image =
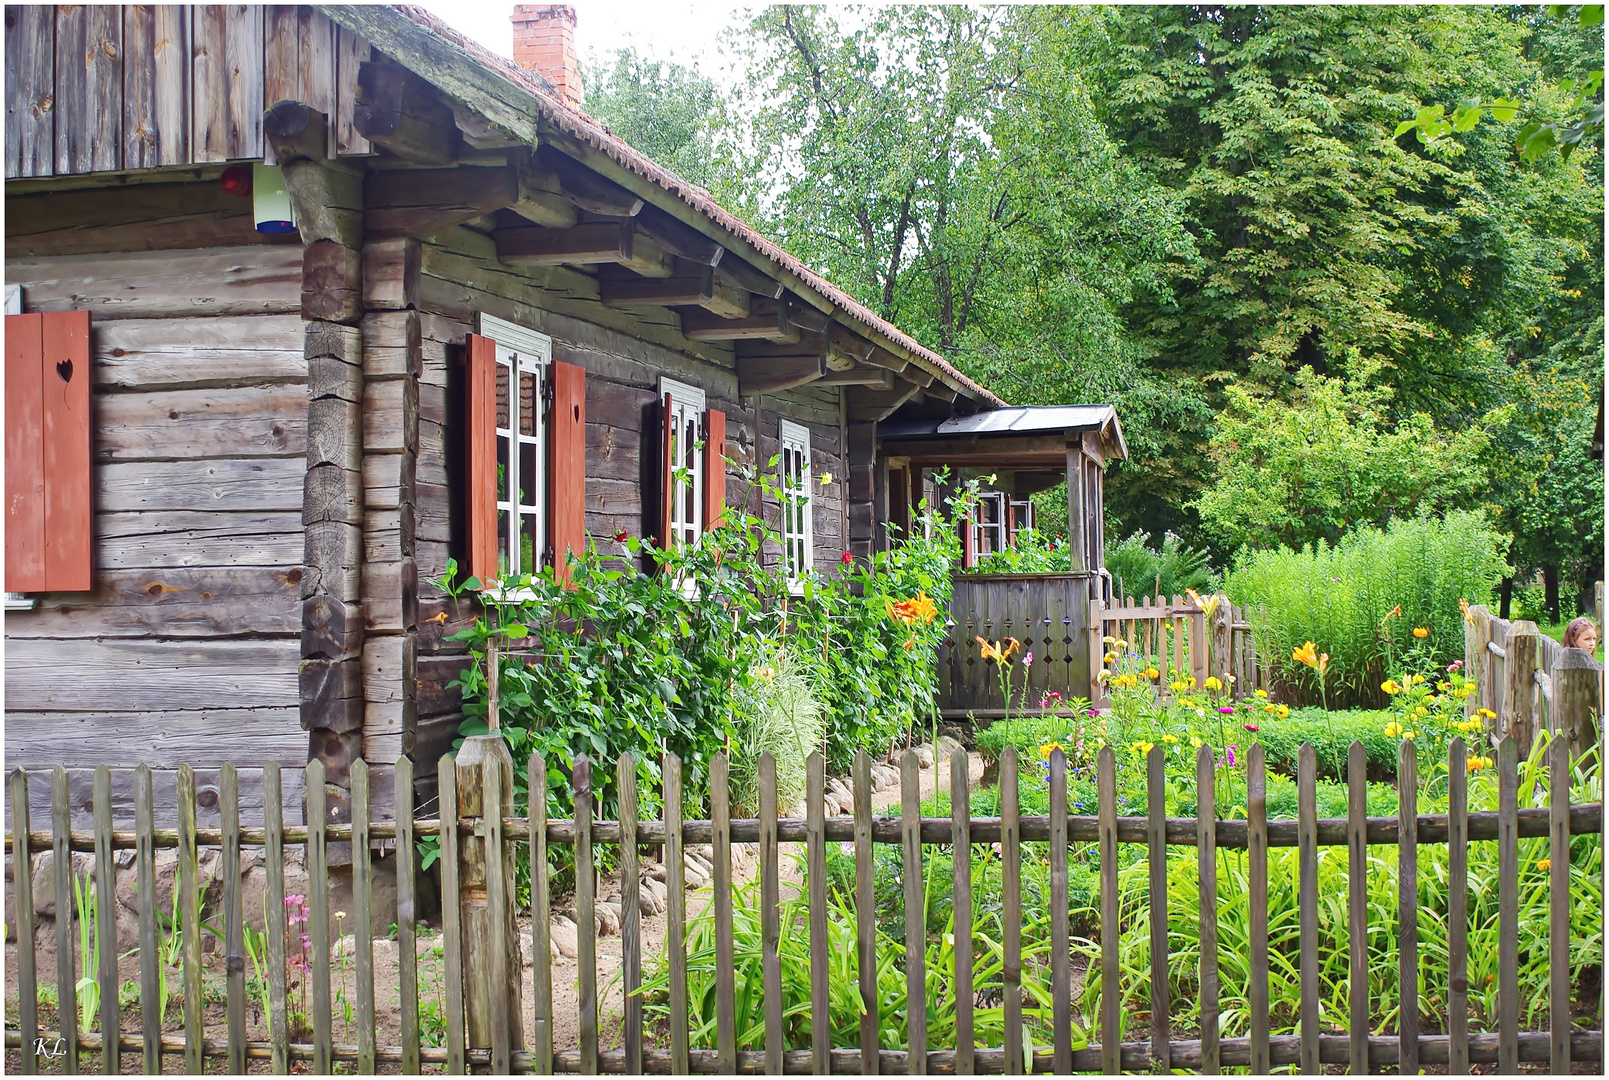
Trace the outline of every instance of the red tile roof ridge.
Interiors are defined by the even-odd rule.
[[[953,385],[975,392],[987,405],[1004,405],[1003,400],[953,367],[943,356],[927,348],[856,300],[721,206],[706,190],[670,172],[627,144],[593,117],[563,99],[545,79],[474,42],[420,6],[399,3],[390,8],[436,36],[478,64],[536,97],[548,120],[562,130],[591,144],[618,164],[681,198],[685,203],[752,247],[756,252],[793,275],[858,322],[912,353]]]

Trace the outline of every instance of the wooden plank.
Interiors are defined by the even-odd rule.
[[[328,902],[327,786],[324,762],[314,756],[307,765],[307,793],[306,806],[308,837],[305,847],[304,863],[309,879],[307,931],[310,937],[312,999],[312,1034],[314,1071],[321,1074],[330,1072],[332,1049],[332,1013],[330,971],[331,948]]]
[[[304,458],[290,457],[100,463],[95,469],[95,506],[99,513],[140,511],[145,512],[182,511],[224,512],[258,511],[301,512],[306,465]]]
[[[1247,846],[1249,929],[1249,963],[1250,1062],[1252,1074],[1265,1074],[1271,1069],[1269,1035],[1268,893],[1268,840],[1265,750],[1259,741],[1253,744],[1248,755],[1248,841]]]
[[[901,806],[900,825],[902,842],[905,927],[905,955],[908,1041],[907,1052],[907,1075],[919,1075],[927,1073],[927,1045],[925,971],[926,909],[920,828],[921,822],[921,787],[920,766],[914,751],[908,750],[901,758]],[[1006,938],[1005,1004],[1008,1030],[1012,1013],[1011,935],[1008,927]],[[1003,912],[1008,922],[1011,918],[1011,876],[1007,869]],[[1001,787],[1003,801],[1007,782],[1003,757]],[[1016,1013],[1020,1026],[1020,1004],[1018,1000]],[[1003,824],[1003,835],[1009,834]]]
[[[1166,782],[1162,749],[1155,746],[1146,758],[1147,774],[1148,916],[1150,927],[1151,1023],[1151,1054],[1155,1066],[1164,1071],[1169,1070],[1169,1015],[1170,999],[1168,965],[1167,886],[1165,806]]]
[[[811,998],[811,1071],[817,1076],[831,1073],[831,1022],[829,1006],[829,983],[827,925],[827,896],[824,786],[825,782],[825,761],[820,751],[814,751],[807,760],[807,873]],[[685,1020],[684,1013],[673,1014],[672,1031],[676,1030],[675,1021],[678,1016]]]
[[[1517,825],[1519,744],[1513,736],[1506,736],[1498,743],[1497,756],[1499,776],[1499,873],[1498,1014],[1499,1043],[1498,1072],[1511,1074],[1517,1071],[1518,1061],[1519,998],[1518,977],[1518,834]]]
[[[160,571],[132,570],[104,571],[95,575],[93,597],[76,594],[44,596],[35,610],[11,613],[7,620],[7,638],[214,637],[250,634],[285,635],[299,632],[301,570],[278,569],[173,568]]]
[[[44,582],[46,591],[85,591],[91,586],[90,348],[89,343],[90,320],[87,312],[47,313],[42,319],[42,426],[44,489],[45,566]],[[104,401],[98,413],[106,415]]]
[[[466,1037],[463,988],[464,981],[460,895],[456,765],[452,754],[443,754],[438,763],[438,805],[446,809],[451,819],[451,827],[443,836],[440,848],[444,951],[445,955],[446,1074],[463,1075],[466,1071]]]
[[[534,1053],[536,1072],[546,1075],[553,1072],[553,1020],[550,942],[550,906],[547,840],[548,773],[545,759],[533,754],[528,763],[528,793],[531,827],[529,852],[531,880],[533,1007],[534,1017]]]
[[[195,774],[189,765],[182,765],[178,771],[177,796],[179,835],[180,922],[183,935],[182,980],[186,1071],[194,1074],[202,1072],[204,1023],[203,1010],[203,973],[201,955],[201,897],[199,885],[198,842],[196,831],[196,789]]]
[[[162,251],[7,258],[6,281],[24,285],[30,308],[35,311],[88,310],[93,319],[191,317],[200,312],[219,315],[299,313],[302,253],[298,246],[207,247],[188,251]]]
[[[123,76],[122,13],[116,5],[56,5],[55,53],[55,173],[59,175],[118,170],[121,166],[122,136],[121,132]]]
[[[594,899],[595,880],[591,833],[593,805],[590,762],[586,755],[579,755],[575,761],[574,778],[576,840],[576,909],[578,916],[578,977],[581,1072],[598,1074],[598,1030]]]
[[[682,762],[678,756],[667,751],[663,756],[662,777],[662,819],[665,829],[665,860],[669,875],[668,883],[666,942],[669,982],[671,1072],[679,1074],[690,1072],[686,967],[686,923],[682,828]]]
[[[1419,1017],[1418,973],[1417,749],[1412,740],[1404,739],[1399,743],[1398,779],[1399,815],[1399,894],[1398,915],[1399,1069],[1406,1075],[1417,1074]]]
[[[489,988],[485,1004],[489,1031],[491,1072],[496,1075],[510,1075],[511,1021],[523,1022],[510,1014],[508,993],[511,965],[519,965],[518,942],[515,938],[512,953],[505,946],[512,917],[509,907],[513,883],[505,880],[505,869],[513,869],[504,857],[503,814],[513,812],[511,792],[505,792],[501,755],[487,754],[481,762],[482,822],[477,831],[483,833],[483,854],[486,894],[487,960],[485,973]],[[594,879],[588,830],[578,827],[578,856],[584,851],[585,859],[578,857],[578,956],[582,966],[583,1001],[582,1018],[587,1018],[585,993],[588,973],[595,973]],[[586,826],[590,826],[590,789],[586,798]],[[495,726],[495,695],[488,713]],[[586,1037],[583,1023],[583,1052]]]
[[[710,801],[712,818],[714,915],[716,942],[716,966],[717,1058],[720,1072],[729,1073],[736,1071],[735,984],[731,881],[729,782],[729,764],[726,754],[716,755],[710,766]]]
[[[97,971],[100,1010],[99,1023],[103,1049],[102,1068],[109,1075],[120,1074],[118,957],[116,947],[116,882],[112,841],[113,826],[110,770],[104,764],[95,770],[94,789],[95,849],[94,884],[96,901]],[[86,956],[80,959],[84,977],[89,977],[90,958]]]
[[[269,989],[269,1014],[270,1070],[277,1075],[288,1074],[290,1063],[290,1039],[288,1015],[286,936],[288,927],[284,873],[285,866],[281,774],[278,762],[268,762],[263,771],[263,796],[265,828],[264,866],[267,880],[265,924]]]
[[[1316,753],[1310,742],[1304,742],[1298,750],[1298,824],[1299,990],[1300,994],[1299,1019],[1301,1068],[1304,1073],[1315,1074],[1320,1071],[1317,935],[1317,892]]]
[[[1348,750],[1348,856],[1349,1024],[1349,1064],[1353,1073],[1366,1073],[1369,1069],[1368,1051],[1369,1023],[1367,888],[1368,854],[1366,830],[1367,804],[1366,750],[1361,741],[1354,740]]]
[[[1218,940],[1215,783],[1216,777],[1216,760],[1212,746],[1204,744],[1197,750],[1197,810],[1196,815],[1199,894],[1199,998],[1202,1060],[1200,1070],[1204,1074],[1217,1074],[1219,1070],[1219,1007]]]
[[[188,162],[188,113],[190,61],[190,8],[178,5],[129,5],[123,9],[122,167],[130,171]]]
[[[17,1011],[22,1071],[29,1075],[37,1071],[36,1042],[38,1037],[37,986],[34,906],[32,885],[34,869],[31,847],[20,844],[12,848],[14,912],[18,913],[16,966],[18,983]],[[9,778],[10,821],[17,837],[32,835],[27,772],[16,768]],[[141,904],[142,926],[150,904]],[[150,891],[142,887],[141,897],[152,895]],[[147,1049],[147,1072],[151,1052]],[[146,1046],[152,1047],[148,1036]]]
[[[245,1012],[246,1007],[244,921],[240,864],[240,805],[238,772],[233,764],[225,764],[220,771],[221,859],[224,890],[223,902],[225,923],[227,1058],[231,1071],[243,1074],[245,1070],[246,1048]]]
[[[376,1015],[372,929],[372,864],[369,853],[370,771],[367,762],[360,760],[351,766],[352,874],[354,957],[357,1035],[357,1072],[366,1075],[374,1074],[376,1055]],[[411,853],[404,856],[399,848],[399,863],[405,858],[411,864]]]
[[[141,319],[108,319],[95,324],[91,337],[95,387],[134,390],[222,387],[238,383],[306,382],[309,367],[304,354],[305,327],[298,315],[291,314]],[[185,185],[184,196],[194,200],[203,186],[211,191],[216,185]],[[97,194],[99,204],[110,200]]]
[[[783,1009],[780,952],[781,927],[779,911],[780,895],[777,834],[776,760],[770,752],[761,753],[759,764],[759,800],[761,915],[761,947],[764,1026],[765,1072],[771,1075],[781,1075],[783,1071]]]
[[[953,987],[956,1002],[954,1070],[957,1075],[971,1075],[975,1069],[971,863],[969,757],[964,747],[956,749],[950,760],[954,935],[954,957],[955,969]],[[875,941],[867,952],[875,966]],[[1065,830],[1065,794],[1060,826]],[[1053,820],[1052,853],[1054,866],[1055,825]],[[874,1050],[877,1031],[875,1025],[872,1032]],[[870,874],[865,888],[871,892]]]
[[[256,75],[264,59],[264,8],[258,5],[210,5],[194,7],[194,96],[191,143],[195,162],[245,160],[264,156],[262,124],[264,84]]]
[[[1120,911],[1118,890],[1115,755],[1109,744],[1100,749],[1097,759],[1097,789],[1101,910],[1101,993],[1099,1009],[1101,1064],[1102,1072],[1114,1074],[1120,1070],[1120,1011],[1123,999],[1119,961]]]
[[[42,407],[44,382],[43,315],[25,314],[5,317],[5,356],[6,424],[5,441],[6,483],[5,585],[8,592],[41,592],[45,581],[45,482]]]
[[[643,1027],[641,987],[640,898],[636,886],[640,879],[636,838],[638,813],[636,788],[637,764],[629,753],[622,753],[617,765],[617,795],[621,836],[620,862],[621,900],[621,961],[624,1027],[625,1073],[635,1075],[642,1073]]]
[[[215,769],[226,761],[251,756],[259,761],[271,759],[299,768],[306,760],[306,733],[300,727],[295,706],[267,710],[210,710],[116,713],[8,713],[6,730],[8,764],[49,768],[55,761],[83,761],[85,746],[97,747],[121,773],[137,762],[160,766],[186,756],[194,766]],[[114,777],[114,794],[122,814],[133,812],[132,794]]]
[[[5,678],[6,701],[9,710],[96,711],[106,709],[126,709],[142,701],[166,708],[207,708],[225,700],[244,708],[286,706],[297,701],[297,641],[231,641],[157,642],[114,640],[81,643],[68,654],[47,640],[19,639],[8,642]]]
[[[420,1072],[420,1033],[416,943],[417,907],[414,871],[415,862],[414,811],[414,775],[412,761],[403,756],[393,767],[393,795],[397,828],[397,899],[398,989],[400,1006],[401,1074],[416,1075]]]
[[[1071,1072],[1071,982],[1069,938],[1067,800],[1067,764],[1064,750],[1058,745],[1052,751],[1048,761],[1050,827],[1049,858],[1051,898],[1050,904],[1054,1066],[1056,1073]]]
[[[1449,747],[1448,770],[1448,984],[1447,1027],[1449,1039],[1448,1071],[1455,1076],[1469,1073],[1468,1014],[1468,936],[1467,749],[1462,737],[1455,737]]]
[[[1021,1074],[1025,1068],[1022,1031],[1021,958],[1021,866],[1019,776],[1016,748],[1008,745],[1001,754],[999,784],[1001,815],[1002,921],[1003,953],[1002,987],[1004,1016],[1003,1041],[1006,1054],[1005,1073]],[[902,794],[907,786],[920,792],[920,777],[913,750],[906,754],[912,766],[903,781]],[[913,823],[911,831],[920,851],[919,823]],[[924,1030],[924,1072],[925,1068],[925,1006],[920,1006]],[[921,810],[919,800],[912,799],[917,813]],[[911,935],[908,916],[907,941]]]
[[[97,407],[95,453],[97,461],[226,458],[299,455],[306,452],[308,435],[306,390],[299,385],[192,389],[101,396]],[[88,470],[83,470],[87,492]]]
[[[205,512],[136,512],[97,514],[93,522],[96,560],[100,568],[115,570],[241,565],[292,568],[301,564],[304,551],[304,536],[300,513],[270,512],[209,513]],[[354,536],[353,551],[361,550],[360,540]]]
[[[1569,731],[1559,730],[1554,733],[1547,750],[1549,782],[1549,882],[1550,1066],[1552,1074],[1569,1074],[1571,1070],[1571,923],[1569,790],[1571,773]]]
[[[357,156],[371,153],[370,143],[355,129],[354,122],[358,77],[361,65],[372,58],[369,43],[344,26],[337,26],[335,43],[336,59],[336,105],[333,115],[332,134],[335,155],[344,156]]]
[[[66,916],[72,909],[75,882],[69,847],[71,819],[68,778],[65,768],[58,766],[51,773],[52,861],[56,903],[58,916]],[[66,1045],[66,1053],[62,1060],[65,1074],[77,1074],[78,1049],[76,982],[73,962],[72,917],[56,917],[56,954],[58,958],[57,969],[58,1030]]]
[[[55,154],[55,8],[51,5],[8,5],[5,41],[6,99],[5,137],[6,149],[5,175],[9,178],[53,175]]]
[[[852,786],[854,794],[854,835],[857,973],[861,1007],[859,1031],[862,1070],[868,1075],[876,1075],[879,1064],[879,1002],[876,984],[876,921],[871,820],[871,804],[870,757],[862,747],[854,756],[852,771]]]

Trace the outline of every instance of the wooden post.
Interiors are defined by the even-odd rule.
[[[1465,659],[1464,676],[1477,687],[1477,692],[1465,701],[1465,718],[1473,716],[1482,708],[1492,708],[1491,704],[1483,699],[1487,681],[1490,656],[1488,646],[1491,639],[1490,615],[1486,608],[1478,605],[1469,609],[1465,624]]]
[[[1083,465],[1085,460],[1081,444],[1069,443],[1066,452],[1066,472],[1068,491],[1068,515],[1069,521],[1068,542],[1071,559],[1071,569],[1076,572],[1090,569],[1087,560],[1086,512],[1083,485]]]
[[[1515,738],[1522,758],[1528,756],[1538,725],[1535,676],[1538,667],[1539,645],[1539,632],[1535,623],[1522,620],[1511,623],[1506,646],[1506,685],[1498,718],[1499,734]]]
[[[1231,650],[1232,609],[1228,596],[1218,596],[1211,620],[1210,674],[1217,675],[1224,683],[1224,693],[1234,695],[1237,685],[1229,680],[1229,676],[1234,675]]]
[[[463,959],[463,997],[468,1035],[466,1047],[492,1049],[493,1030],[500,1015],[510,1046],[496,1049],[504,1051],[523,1048],[522,1025],[512,1019],[521,1017],[521,964],[511,959],[520,956],[516,921],[514,845],[500,845],[501,850],[489,851],[487,837],[493,831],[485,819],[499,809],[486,805],[485,769],[489,766],[500,769],[501,780],[497,785],[501,816],[513,815],[513,763],[507,745],[499,734],[467,737],[456,756],[456,797],[459,819],[479,819],[459,837],[459,888],[458,907]],[[488,895],[488,881],[500,877],[503,895],[501,928],[491,924],[493,908]],[[492,978],[496,968],[503,968],[505,987],[500,1000]],[[502,874],[489,871],[488,860],[499,859]],[[505,962],[496,963],[499,953]]]
[[[1212,674],[1207,655],[1207,634],[1205,613],[1197,605],[1193,614],[1187,615],[1189,662],[1192,675],[1198,688],[1203,687],[1207,677]]]
[[[1591,654],[1581,649],[1568,648],[1562,650],[1552,670],[1554,714],[1550,719],[1555,730],[1568,735],[1572,757],[1578,757],[1597,747],[1599,742],[1598,718],[1601,714],[1603,691],[1603,670],[1593,659]]]

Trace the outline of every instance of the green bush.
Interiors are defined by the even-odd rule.
[[[1445,663],[1463,655],[1463,628],[1459,600],[1483,604],[1506,569],[1503,557],[1504,541],[1481,513],[1458,511],[1439,519],[1426,517],[1394,521],[1385,530],[1362,526],[1333,546],[1322,543],[1299,550],[1284,548],[1246,553],[1224,580],[1226,593],[1249,613],[1260,658],[1271,665],[1283,699],[1317,705],[1322,700],[1314,671],[1292,659],[1293,652],[1308,640],[1330,656],[1326,686],[1329,704],[1383,706],[1387,700],[1380,688],[1390,666],[1412,645],[1414,627],[1428,628],[1435,658]]]
[[[1003,550],[984,554],[967,573],[982,574],[1057,574],[1071,572],[1071,549],[1065,536],[1054,536],[1026,526],[1015,533],[1011,546]]]
[[[775,760],[778,808],[782,813],[799,801],[805,793],[807,758],[821,743],[823,724],[822,710],[807,676],[785,649],[775,649],[747,684],[753,700],[747,707],[735,710],[739,717],[737,737],[731,761],[730,780],[734,813],[741,817],[759,817],[759,762],[762,755],[770,752]]]
[[[1149,547],[1150,533],[1141,530],[1108,547],[1105,553],[1105,565],[1123,594],[1129,596],[1183,596],[1188,588],[1205,593],[1212,582],[1207,553],[1185,546],[1181,538],[1171,532],[1165,533],[1159,550]]]

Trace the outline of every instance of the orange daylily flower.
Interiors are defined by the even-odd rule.
[[[1009,658],[1020,646],[1020,642],[1015,638],[1006,639],[1006,645],[999,642],[990,643],[980,636],[976,636],[976,640],[980,646],[983,660],[1004,664]]]

